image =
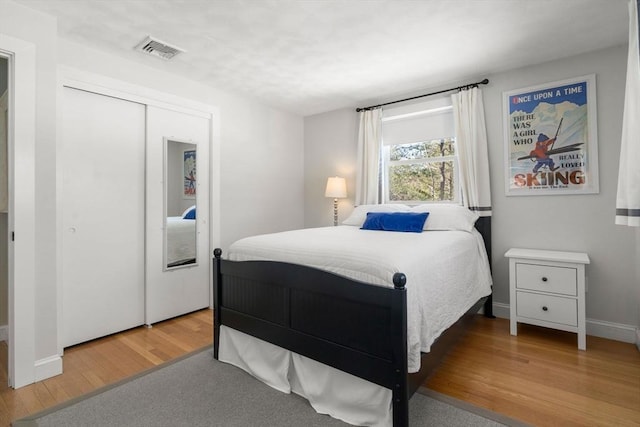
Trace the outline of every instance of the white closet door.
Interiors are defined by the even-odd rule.
[[[145,172],[145,105],[71,88],[63,88],[63,118],[62,209],[63,346],[68,346],[144,324],[144,292]]]
[[[147,177],[146,288],[146,306],[145,324],[151,324],[209,306],[211,285],[210,274],[212,264],[209,243],[210,173],[209,169],[211,116],[185,113],[153,106],[147,106]],[[165,138],[195,144],[197,151],[197,175],[196,200],[187,200],[188,205],[197,203],[196,219],[197,223],[197,264],[167,270],[164,254],[164,210],[165,196],[164,171],[164,150]]]

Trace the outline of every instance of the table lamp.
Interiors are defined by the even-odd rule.
[[[347,197],[346,182],[344,178],[335,176],[337,177],[328,177],[325,193],[325,197],[330,197],[334,198],[334,226],[338,226],[338,198],[343,198]]]

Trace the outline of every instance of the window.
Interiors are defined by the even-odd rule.
[[[455,140],[451,137],[438,139],[424,142],[390,145],[385,147],[385,166],[384,170],[386,192],[385,196],[386,202],[412,202],[457,201],[457,161],[455,151]]]
[[[412,112],[389,110],[385,111],[385,116],[382,120],[383,144],[382,162],[383,162],[381,183],[383,198],[386,203],[398,202],[403,203],[412,202],[416,203],[435,202],[459,202],[458,165],[453,122],[453,113],[450,101],[446,99],[414,106]]]

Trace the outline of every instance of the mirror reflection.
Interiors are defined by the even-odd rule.
[[[196,191],[197,187],[196,162],[196,144],[166,139],[165,172],[165,210],[166,214],[165,235],[166,260],[165,265],[167,269],[193,265],[197,262],[196,245],[196,238],[197,234],[196,225]]]

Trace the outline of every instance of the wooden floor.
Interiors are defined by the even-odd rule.
[[[472,329],[463,339],[426,383],[428,388],[536,426],[640,426],[640,351],[633,345],[590,336],[587,337],[587,351],[578,351],[576,334],[527,325],[519,324],[518,336],[509,335],[509,321],[505,319],[489,319],[478,316]]]
[[[522,421],[532,425],[551,426],[640,426],[640,352],[633,345],[588,336],[586,352],[577,350],[575,335],[521,324],[518,337],[510,337],[508,320],[502,319],[488,319],[478,316],[472,328],[425,385],[431,389]],[[64,350],[64,374],[17,390],[0,387],[0,427],[6,427],[14,420],[117,381],[212,343],[212,311],[205,310],[157,324],[151,330],[141,327]],[[0,365],[6,366],[6,344],[0,354]],[[6,384],[6,370],[0,370],[0,383]]]
[[[15,390],[7,388],[7,375],[6,366],[7,348],[5,342],[0,342],[0,363],[0,427],[8,427],[12,421],[42,410],[138,373],[207,345],[211,345],[213,340],[213,318],[211,310],[206,309],[187,315],[155,324],[152,328],[140,327],[65,349],[63,360],[64,374]]]

